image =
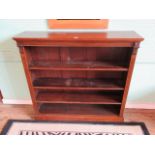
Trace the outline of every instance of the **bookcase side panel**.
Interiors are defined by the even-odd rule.
[[[31,97],[33,104],[34,109],[37,110],[37,105],[35,97],[35,94],[32,83],[32,79],[31,75],[29,71],[28,61],[26,52],[27,52],[25,47],[19,47],[20,51],[21,59],[22,59],[22,63],[24,68],[25,74],[27,81]]]
[[[129,67],[127,75],[125,87],[123,96],[121,108],[120,112],[120,116],[123,117],[125,107],[128,94],[131,80],[134,67],[137,54],[138,48],[139,47],[134,46],[132,52],[130,60]]]

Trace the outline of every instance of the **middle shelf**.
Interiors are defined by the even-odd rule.
[[[123,83],[122,85],[122,80],[118,79],[99,79],[77,78],[42,78],[38,78],[34,80],[33,83],[34,88],[40,90],[124,90]]]
[[[31,63],[29,67],[30,70],[66,70],[82,71],[82,70],[85,71],[126,71],[124,72],[128,71],[128,67],[123,63],[117,62],[111,62],[93,61],[68,61],[64,62],[58,61],[42,61],[41,60],[32,62]]]

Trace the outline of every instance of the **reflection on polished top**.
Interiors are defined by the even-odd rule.
[[[25,40],[42,40],[59,41],[95,41],[95,42],[100,41],[126,41],[133,42],[131,41],[138,42],[139,42],[143,40],[143,38],[135,32],[133,31],[114,31],[96,32],[59,32],[41,31],[26,31],[28,32],[24,32],[14,37],[14,38],[16,41]]]

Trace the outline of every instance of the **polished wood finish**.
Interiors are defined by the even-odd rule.
[[[0,133],[6,122],[10,119],[23,119],[30,120],[34,119],[34,113],[31,105],[6,105],[2,104],[1,106],[0,104]],[[150,133],[150,134],[155,135],[155,109],[150,110],[140,109],[125,109],[124,114],[125,122],[144,122],[148,129]],[[101,113],[103,112],[101,111],[100,111]],[[47,115],[46,115],[47,117],[49,116]]]
[[[117,42],[118,43],[122,43],[127,42],[132,44],[130,45],[135,45],[135,42],[137,45],[137,42],[143,41],[143,38],[135,32],[133,31],[116,31],[98,32],[97,33],[91,32],[81,33],[75,32],[77,33],[58,32],[38,31],[40,32],[34,31],[29,31],[18,34],[14,38],[17,42],[18,40],[17,44],[22,46],[23,44],[30,43],[32,46],[34,42],[34,45],[41,45],[46,42],[52,45],[59,42],[61,43],[61,41],[67,44],[67,43],[71,42],[77,42],[78,44],[80,43],[84,45],[86,43],[99,43],[97,42],[104,43],[113,43]],[[91,46],[93,46],[92,44]],[[63,48],[63,45],[62,46]]]
[[[21,55],[33,103],[35,115],[35,119],[48,120],[53,120],[94,121],[123,121],[123,114],[134,65],[138,47],[143,38],[134,32],[127,31],[121,32],[114,31],[95,33],[62,33],[40,32],[25,32],[13,38],[17,41],[17,44],[20,48]]]
[[[37,117],[42,120],[43,119],[44,121],[44,117],[48,120],[50,120],[51,116],[53,119],[51,120],[58,120],[56,119],[62,120],[71,121],[94,121],[98,122],[103,121],[108,121],[108,117],[109,118],[114,121],[122,121],[122,118],[119,117],[119,105],[114,105],[116,106],[110,105],[96,105],[90,104],[92,105],[82,104],[69,105],[67,104],[52,104],[52,106],[49,106],[49,104],[43,104],[38,108],[40,108],[40,112]],[[88,113],[89,110],[89,115]],[[104,114],[104,118],[103,116]]]
[[[39,92],[36,98],[37,102],[40,103],[56,103],[73,104],[106,104],[120,104],[121,100],[121,95],[117,95],[117,94],[114,95],[109,93],[107,94],[103,93],[91,92],[90,91],[86,93],[84,92],[80,92],[80,93],[76,91],[77,92],[72,93],[72,92],[53,92],[45,91],[47,92]]]
[[[123,66],[123,65],[116,63],[117,64],[113,64],[109,62],[105,63],[107,62],[100,62],[94,61],[96,62],[90,61],[84,62],[80,61],[76,62],[78,61],[73,61],[67,62],[62,64],[61,62],[42,61],[37,61],[39,62],[33,62],[30,66],[30,70],[61,70],[68,71],[66,70],[76,71],[74,70],[79,71],[83,71],[81,70],[87,71],[85,70],[92,71],[127,71],[128,69],[128,68]]]
[[[109,20],[107,19],[49,19],[48,22],[48,27],[52,29],[106,29],[108,28],[108,24]]]
[[[130,62],[129,66],[129,70],[127,76],[125,88],[123,96],[121,110],[120,111],[120,115],[123,116],[124,111],[126,102],[129,89],[131,78],[134,66],[137,53],[137,51],[138,47],[134,47],[132,53]]]
[[[119,108],[117,107],[108,107],[101,105],[81,105],[83,104],[78,105],[78,104],[73,106],[67,105],[61,105],[58,104],[50,106],[48,105],[44,105],[41,107],[40,108],[40,113],[34,116],[36,118],[42,120],[51,120],[52,117],[52,120],[56,120],[75,121],[88,121],[103,122],[108,122],[109,118],[111,121],[115,121],[119,122],[124,120],[123,119],[122,117],[119,117]],[[87,114],[88,112],[89,110],[89,114]]]

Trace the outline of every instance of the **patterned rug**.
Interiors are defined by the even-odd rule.
[[[87,123],[59,122],[43,121],[23,120],[9,120],[4,127],[1,133],[1,135],[149,135],[149,133],[144,123],[140,122],[134,122],[114,123]]]

